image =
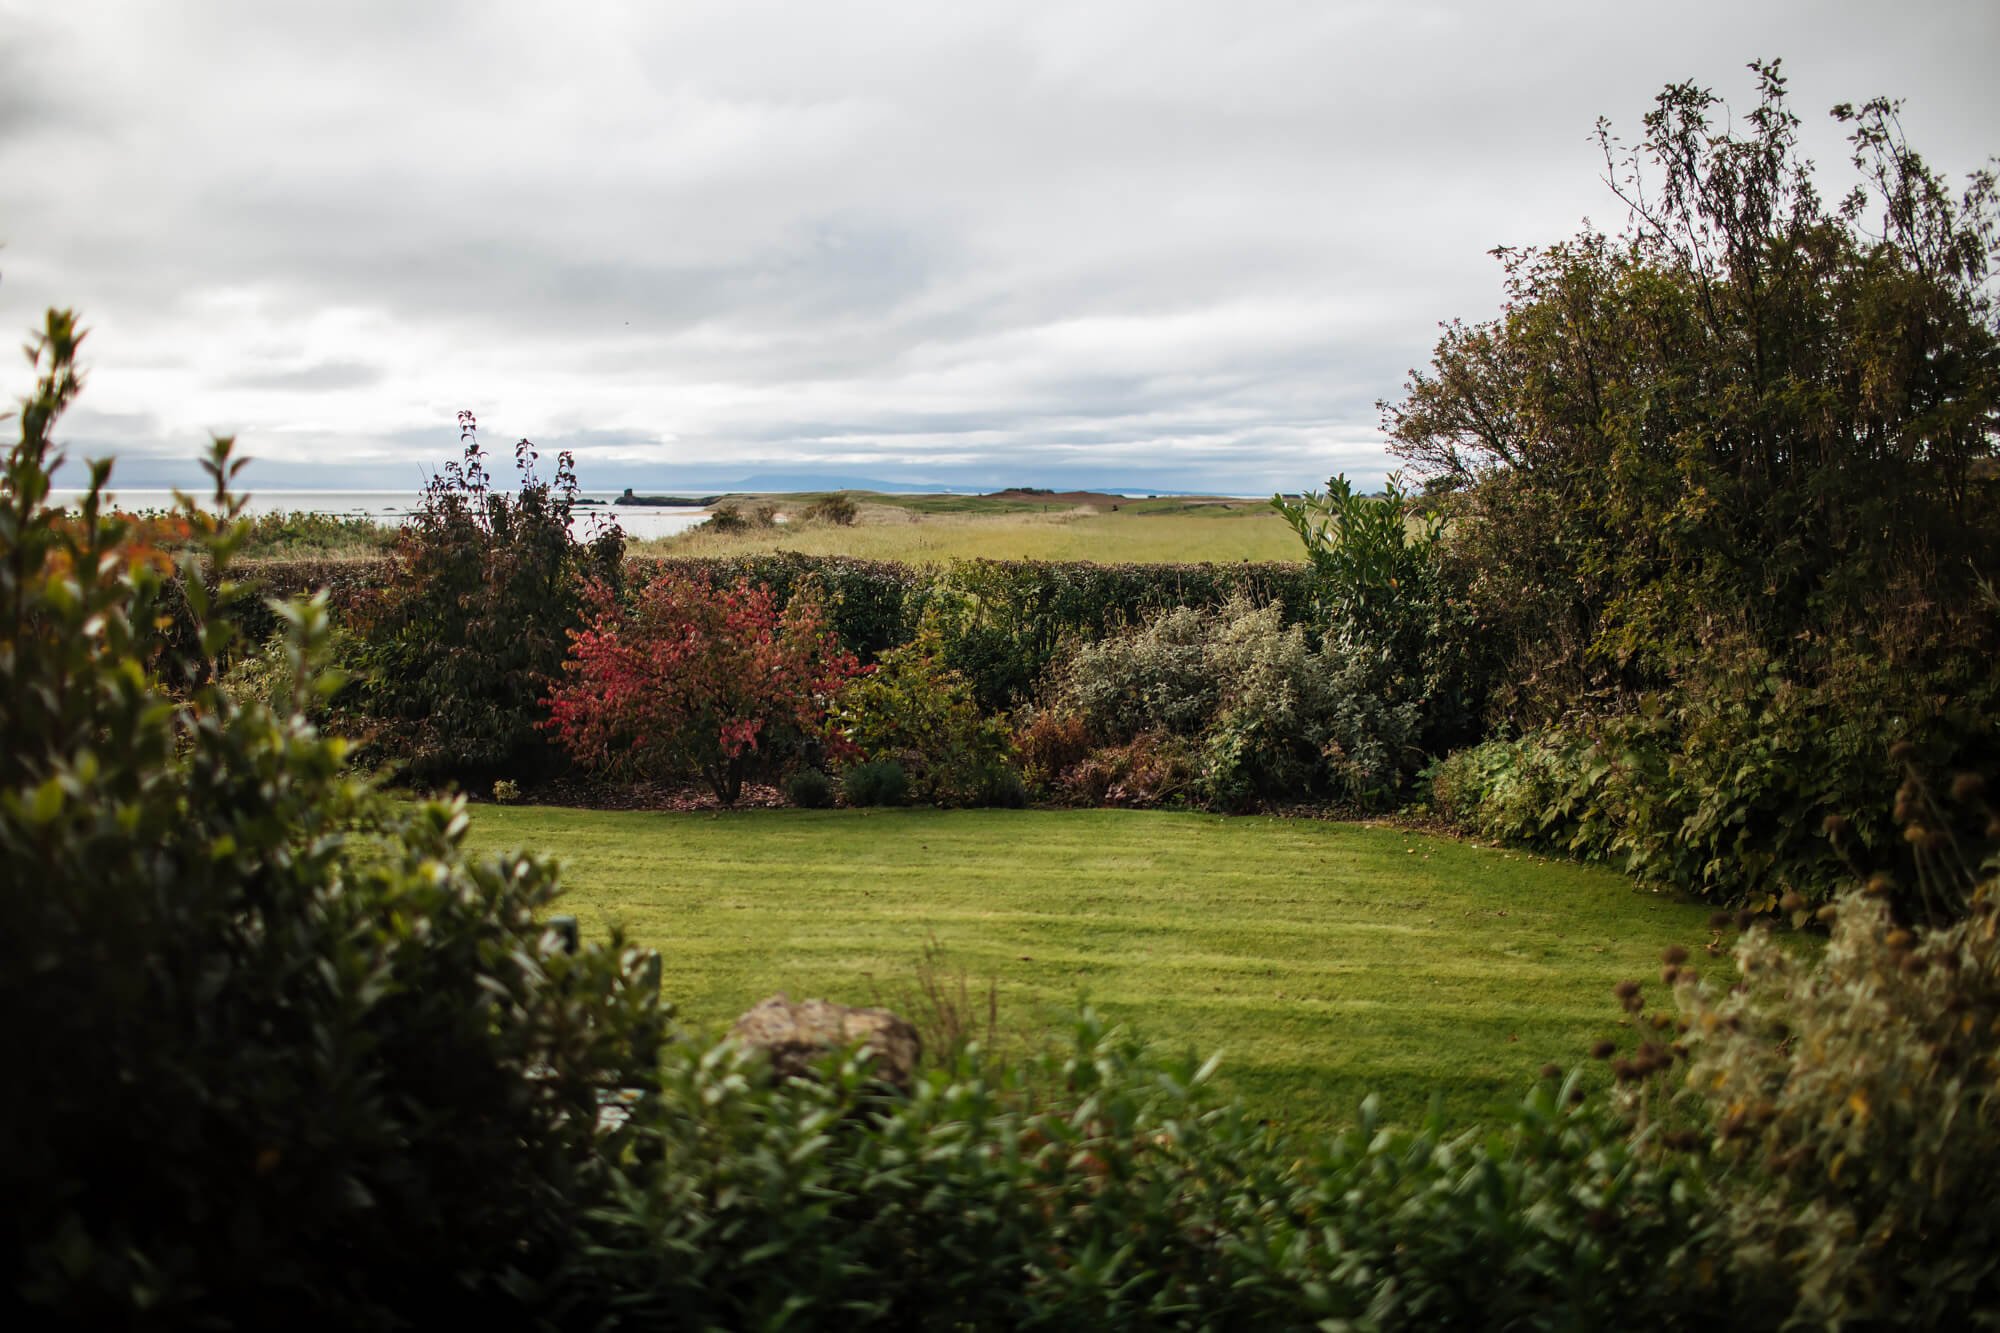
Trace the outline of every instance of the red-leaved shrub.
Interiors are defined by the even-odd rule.
[[[589,592],[590,624],[574,634],[562,682],[549,694],[549,728],[580,765],[600,773],[658,779],[699,776],[724,804],[734,804],[752,767],[816,743],[836,752],[845,742],[826,723],[830,695],[861,670],[857,657],[841,649],[816,596],[796,594],[781,614],[770,591],[741,581],[729,587],[671,570],[660,574],[625,606],[602,585]]]

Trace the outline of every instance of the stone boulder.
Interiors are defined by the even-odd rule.
[[[913,1025],[885,1009],[855,1008],[819,999],[792,1002],[783,992],[759,1002],[735,1021],[728,1036],[746,1046],[767,1051],[775,1074],[781,1078],[811,1074],[811,1066],[837,1047],[864,1046],[873,1052],[875,1074],[883,1082],[905,1092],[910,1089],[921,1054],[921,1041]]]

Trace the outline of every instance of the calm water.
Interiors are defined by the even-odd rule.
[[[413,491],[295,491],[271,490],[251,492],[247,509],[253,514],[307,512],[346,517],[366,517],[385,524],[400,524],[421,501]],[[641,540],[679,533],[704,519],[707,511],[701,509],[613,505],[611,493],[583,493],[581,498],[603,502],[579,508],[575,513],[587,529],[592,514],[613,517],[628,536]],[[113,488],[109,493],[120,508],[136,512],[167,509],[174,503],[171,489]],[[84,492],[72,489],[55,489],[50,496],[53,503],[73,506]]]

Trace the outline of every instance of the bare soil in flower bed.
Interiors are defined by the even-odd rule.
[[[645,782],[610,782],[565,778],[538,785],[523,794],[523,800],[539,805],[588,810],[698,812],[728,810],[706,786],[677,783]],[[745,783],[733,808],[738,810],[783,808],[788,804],[782,789],[772,785]],[[474,793],[471,799],[491,802],[490,794]]]

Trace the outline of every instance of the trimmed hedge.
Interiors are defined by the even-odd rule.
[[[670,570],[708,578],[725,587],[741,580],[772,592],[781,611],[798,588],[810,581],[818,584],[831,625],[845,649],[868,661],[912,638],[915,628],[911,592],[923,581],[922,571],[890,562],[779,553],[725,558],[634,557],[627,560],[631,586],[645,586],[657,573]]]
[[[929,581],[923,593],[926,607],[937,612],[945,661],[972,681],[980,706],[994,712],[1028,702],[1051,665],[1076,641],[1095,641],[1175,606],[1218,607],[1240,594],[1255,603],[1277,603],[1286,625],[1309,619],[1314,603],[1314,572],[1304,564],[1109,564],[982,560],[954,563]]]
[[[869,661],[912,638],[926,609],[939,613],[945,662],[971,679],[982,708],[993,712],[1026,701],[1048,668],[1072,641],[1097,639],[1175,606],[1218,607],[1240,593],[1257,603],[1276,602],[1287,625],[1310,619],[1314,598],[1313,571],[1305,564],[1094,564],[1086,562],[964,561],[936,571],[888,562],[781,553],[724,558],[638,557],[627,559],[631,586],[642,586],[657,570],[701,571],[726,584],[741,579],[774,592],[781,606],[808,580],[818,583],[842,646]],[[256,564],[242,571],[260,597],[287,598],[326,588],[336,618],[385,583],[391,567],[387,560],[276,560]],[[251,639],[275,629],[277,621],[266,614],[246,628]]]

